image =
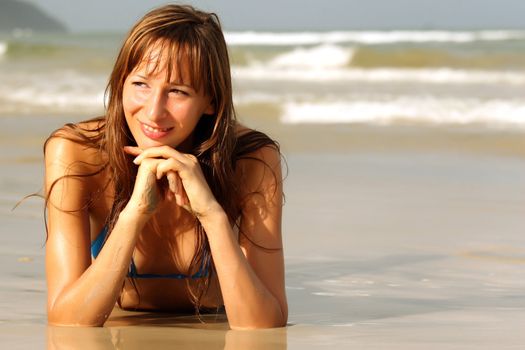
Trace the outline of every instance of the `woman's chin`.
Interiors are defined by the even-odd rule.
[[[177,150],[181,152],[185,152],[189,151],[192,147],[192,142],[191,137],[187,138],[183,141],[166,138],[158,139],[156,140],[145,137],[135,138],[138,147],[142,149],[146,149],[154,147],[170,146],[172,148]]]

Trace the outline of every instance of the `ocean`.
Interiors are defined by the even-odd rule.
[[[66,122],[83,120],[104,113],[104,89],[123,34],[40,34],[23,31],[0,35],[0,310],[0,343],[4,348],[91,349],[191,348],[200,349],[314,349],[322,348],[397,349],[516,349],[525,343],[525,235],[525,30],[478,31],[344,31],[322,32],[227,32],[234,81],[234,98],[239,119],[248,126],[265,131],[280,142],[285,162],[283,233],[286,268],[286,287],[290,309],[288,328],[247,332],[229,330],[223,319],[206,318],[205,324],[190,316],[115,311],[103,329],[46,326],[45,235],[42,198],[31,197],[12,210],[23,196],[41,192],[43,173],[42,145],[48,134]]]
[[[250,116],[251,110],[265,105],[282,124],[332,123],[385,125],[400,124],[431,125],[482,125],[488,128],[521,128],[525,125],[523,93],[525,86],[525,31],[359,31],[278,33],[246,32],[226,32],[226,39],[229,44],[235,88],[235,103]],[[9,36],[0,37],[0,115],[35,114],[83,114],[87,116],[103,112],[104,90],[113,61],[122,38],[121,34],[81,34],[41,35],[19,32]]]

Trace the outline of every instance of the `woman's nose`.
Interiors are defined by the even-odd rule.
[[[146,115],[149,120],[156,121],[164,118],[166,114],[166,97],[163,93],[161,89],[154,89],[150,95],[147,101],[146,110]]]

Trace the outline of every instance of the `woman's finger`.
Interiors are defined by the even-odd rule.
[[[157,179],[161,179],[163,176],[167,176],[168,172],[173,171],[173,172],[177,172],[181,170],[181,163],[176,160],[172,158],[168,158],[168,159],[159,160],[159,164],[157,165],[156,172]]]
[[[182,180],[178,174],[176,178],[177,186],[177,191],[181,197],[182,198],[187,198],[187,197],[182,181]]]
[[[136,156],[140,155],[143,151],[141,148],[133,146],[124,146],[123,150],[124,150],[125,153]]]
[[[166,176],[168,181],[170,191],[174,194],[177,193],[178,188],[177,173],[171,170],[169,171],[168,171]]]
[[[140,163],[143,159],[148,158],[173,158],[178,160],[182,162],[186,160],[183,154],[168,146],[161,146],[159,147],[152,147],[144,150],[140,153],[138,155],[134,160],[135,164]]]
[[[178,174],[174,169],[174,165],[176,165],[177,161],[171,158],[160,162],[157,167],[157,179],[163,178],[161,177],[166,175],[170,191],[174,194],[175,202],[176,200],[177,205],[181,206],[187,210],[192,212],[189,199],[183,185],[182,180]]]
[[[178,175],[177,173],[176,180],[177,186],[177,190],[175,193],[176,203],[180,206],[184,207],[187,210],[191,211],[190,207],[190,203],[186,192],[183,185],[182,180]]]

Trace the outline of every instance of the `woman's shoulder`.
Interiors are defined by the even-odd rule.
[[[100,147],[103,140],[103,121],[98,119],[73,124],[67,124],[53,132],[47,140],[44,146],[45,174],[45,184],[46,198],[52,202],[54,207],[64,211],[78,212],[80,208],[89,208],[96,217],[101,210],[105,212],[104,206],[106,201],[97,199],[97,202],[92,202],[93,198],[102,198],[96,196],[110,194],[106,190],[110,180],[106,158]]]
[[[244,126],[239,124],[236,129],[237,138],[236,151],[236,175],[243,185],[244,191],[251,192],[262,186],[264,187],[271,183],[275,184],[281,182],[281,156],[279,144],[264,133]]]
[[[74,142],[81,143],[89,143],[90,140],[101,138],[103,134],[105,126],[105,117],[98,117],[91,119],[75,123],[68,123],[59,128],[52,132],[48,140],[55,138],[60,138],[67,139]]]
[[[235,130],[236,138],[235,157],[237,162],[248,159],[254,159],[254,158],[262,160],[270,158],[274,159],[276,158],[280,159],[280,148],[279,143],[271,138],[263,132],[252,129],[238,123]]]
[[[105,162],[102,152],[100,152],[100,148],[104,123],[100,117],[99,118],[77,123],[69,123],[54,131],[45,142],[44,147],[44,153],[46,161],[46,167],[51,163],[59,163],[70,170],[75,170],[80,173],[91,172],[94,167],[99,167]]]

